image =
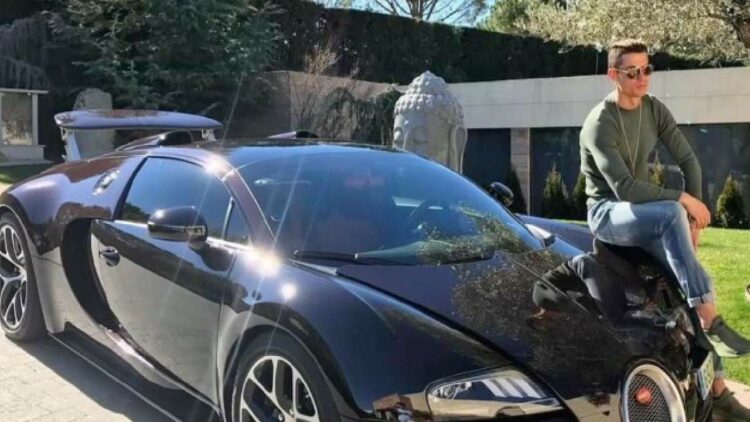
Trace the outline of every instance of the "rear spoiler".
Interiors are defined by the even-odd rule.
[[[75,132],[79,131],[102,130],[121,130],[154,129],[192,131],[201,131],[203,140],[215,140],[214,131],[222,127],[221,123],[213,119],[203,116],[174,112],[154,110],[76,110],[57,114],[54,118],[57,125],[61,130],[66,150],[66,161],[79,160],[81,156],[75,136]]]

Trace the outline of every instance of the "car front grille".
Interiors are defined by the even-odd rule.
[[[633,379],[628,392],[628,408],[631,421],[654,422],[672,422],[670,412],[665,398],[657,384],[650,378],[642,374],[638,374]],[[637,403],[635,399],[636,393],[642,386],[654,392],[652,402],[647,406]]]
[[[625,422],[686,422],[686,416],[682,398],[677,387],[670,377],[660,368],[650,363],[636,367],[628,376],[623,391],[623,418]],[[640,404],[636,398],[639,391],[649,391],[650,399]]]

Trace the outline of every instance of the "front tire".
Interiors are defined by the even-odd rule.
[[[232,398],[232,422],[260,421],[265,422],[285,422],[289,421],[324,422],[339,420],[338,414],[330,392],[315,361],[302,346],[289,336],[280,332],[262,334],[246,347],[235,376]]]
[[[44,335],[45,329],[32,261],[23,228],[17,218],[10,211],[0,215],[0,324],[7,337],[15,341],[31,341]]]

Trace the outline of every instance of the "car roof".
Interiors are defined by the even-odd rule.
[[[324,153],[371,153],[376,154],[380,152],[405,153],[405,151],[395,148],[370,144],[329,140],[274,139],[258,139],[234,140],[201,142],[178,146],[145,148],[141,151],[150,151],[168,155],[172,153],[180,155],[187,155],[206,162],[216,155],[223,157],[231,165],[236,168],[255,162],[278,158]]]

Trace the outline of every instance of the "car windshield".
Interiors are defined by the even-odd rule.
[[[442,264],[491,258],[495,252],[518,254],[544,247],[542,243],[529,232],[518,219],[472,182],[442,166],[413,155],[399,152],[364,149],[360,151],[314,153],[269,159],[241,167],[239,171],[258,202],[270,227],[276,235],[277,249],[288,255],[336,261],[387,262],[407,265]]]

